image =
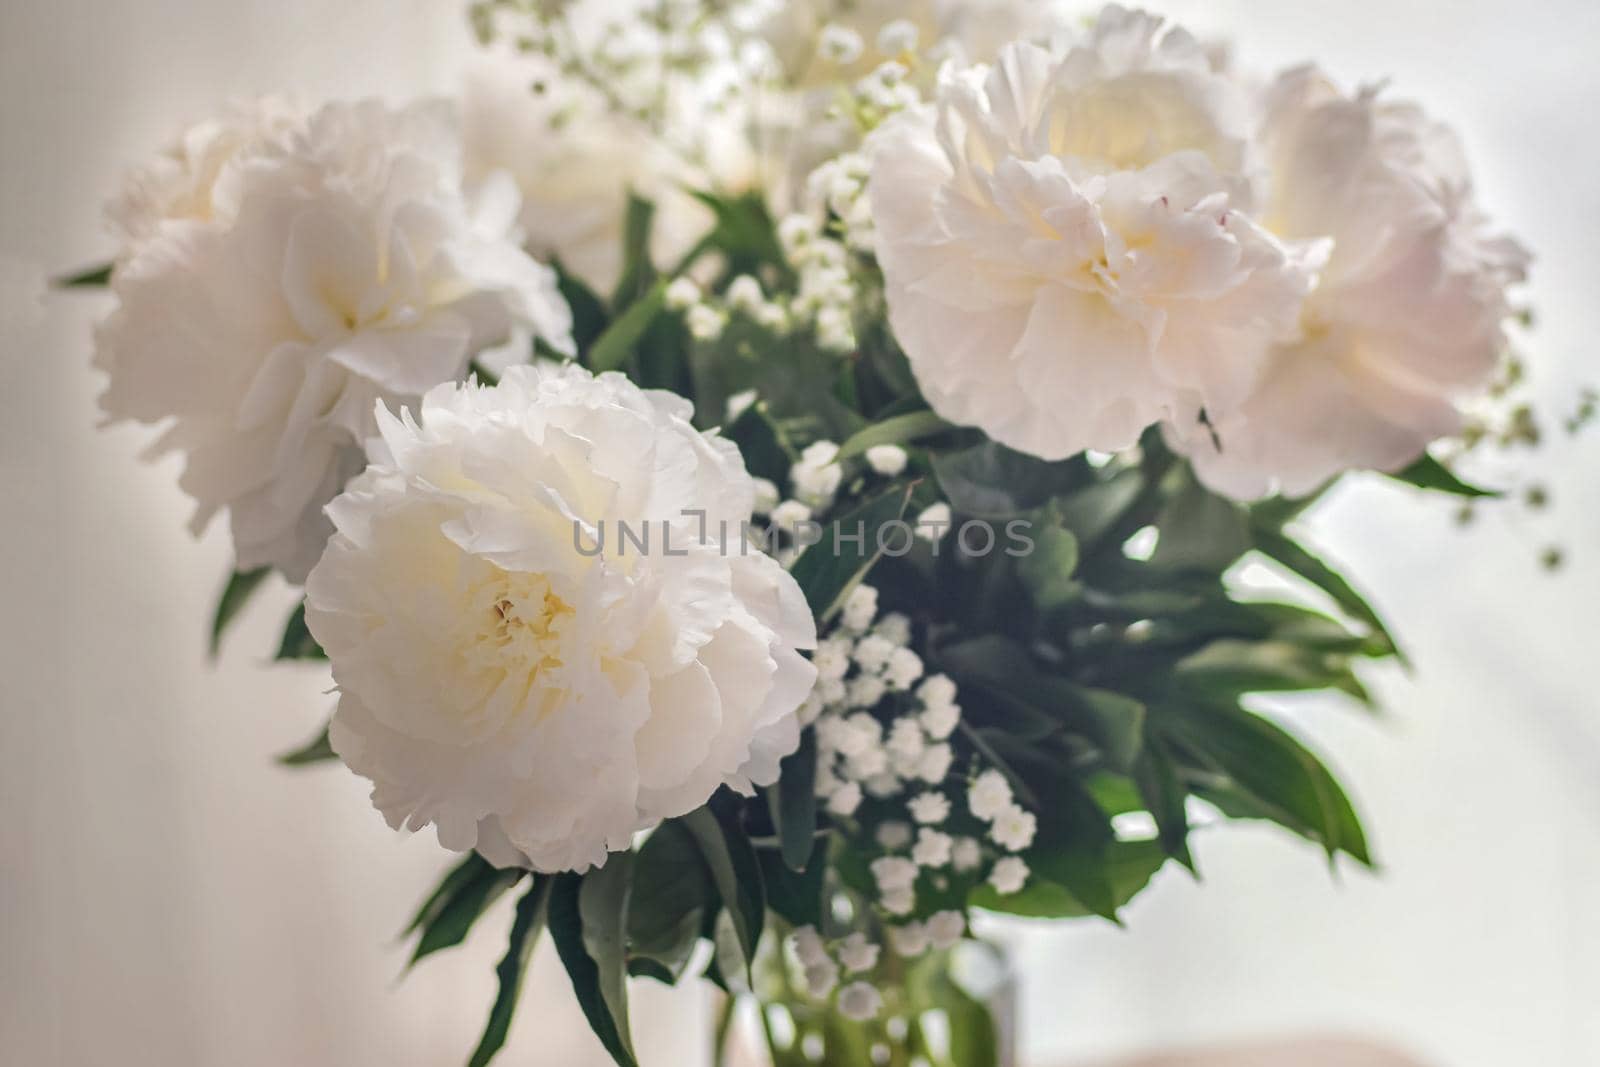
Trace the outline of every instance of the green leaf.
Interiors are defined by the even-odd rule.
[[[1469,498],[1503,496],[1503,492],[1483,489],[1464,482],[1437,460],[1426,453],[1408,468],[1388,475],[1393,479],[1421,489],[1436,491]]]
[[[778,832],[781,856],[793,871],[804,872],[813,854],[817,827],[817,802],[815,792],[815,780],[817,761],[816,730],[808,728],[803,730],[798,750],[781,761],[779,781],[766,792],[773,822]]]
[[[758,849],[757,853],[767,905],[772,912],[795,926],[821,926],[823,918],[824,883],[832,868],[829,862],[829,837],[818,836],[803,871],[797,872],[786,863],[778,851],[771,849]]]
[[[1147,490],[1146,475],[1139,469],[1125,468],[1087,487],[1060,497],[1057,503],[1063,525],[1074,533],[1085,556],[1098,547],[1101,540],[1121,525]]]
[[[1162,728],[1208,770],[1226,775],[1227,784],[1201,792],[1236,817],[1267,818],[1322,844],[1330,857],[1342,850],[1363,864],[1371,864],[1364,833],[1346,794],[1326,767],[1290,734],[1268,720],[1237,707],[1200,703],[1185,706],[1181,712],[1161,716]]]
[[[969,896],[969,905],[986,910],[1025,917],[1058,919],[1106,915],[1102,909],[1089,907],[1055,877],[1074,860],[1069,857],[1029,855],[1029,861],[1033,871],[1028,884],[1018,894],[1002,895],[986,883],[975,888]],[[1115,841],[1106,847],[1102,869],[1109,890],[1112,912],[1119,910],[1144,889],[1169,857],[1157,841]]]
[[[572,336],[578,352],[585,353],[604,330],[609,320],[609,316],[602,299],[584,282],[569,270],[557,259],[550,264],[556,272],[558,289],[572,311]]]
[[[1084,467],[1076,461],[1047,462],[990,441],[971,448],[933,457],[932,464],[939,484],[954,512],[975,518],[1002,519],[1018,517],[1048,502],[1052,497],[1072,489],[1082,481]]]
[[[886,544],[897,549],[912,533],[901,521],[911,496],[912,487],[899,487],[880,495],[826,527],[819,542],[808,547],[791,568],[791,574],[799,585],[819,623],[830,618],[842,603],[845,596],[879,559]]]
[[[304,602],[294,609],[288,620],[275,659],[280,660],[307,659],[325,660],[327,656],[310,632],[306,623]]]
[[[656,209],[654,203],[629,191],[624,215],[622,268],[612,301],[614,307],[625,307],[631,304],[648,288],[655,273],[650,257],[650,239]]]
[[[1136,699],[1111,691],[1085,687],[1043,670],[1020,644],[1001,635],[987,635],[940,649],[937,663],[961,685],[977,687],[1026,708],[1035,716],[1088,738],[1101,750],[1112,767],[1129,770],[1141,749],[1146,707]],[[1008,732],[1034,733],[1028,723],[1011,722]]]
[[[618,903],[618,887],[608,883],[592,897],[588,909],[584,908],[583,891],[586,881],[608,868],[586,874],[563,873],[554,876],[547,909],[549,930],[559,956],[567,972],[580,1006],[597,1038],[620,1067],[637,1067],[631,1048],[631,1042],[612,1013],[605,991],[623,979],[615,975],[603,975],[600,964],[590,953],[585,911],[598,921],[602,912]],[[620,901],[622,912],[616,919],[625,921],[626,894],[622,893]],[[614,854],[607,860],[607,868],[623,854]]]
[[[782,489],[788,479],[789,471],[797,457],[782,432],[772,419],[764,403],[758,401],[742,412],[723,431],[723,435],[738,446],[749,474],[767,479]]]
[[[1336,570],[1303,546],[1282,532],[1257,525],[1252,532],[1257,550],[1328,595],[1346,615],[1364,624],[1404,663],[1405,657],[1381,618],[1365,598]]]
[[[633,884],[634,853],[622,852],[611,855],[603,867],[589,872],[584,878],[578,896],[584,948],[596,967],[599,993],[614,1026],[622,1049],[628,1058],[616,1057],[621,1064],[633,1061],[627,994],[626,935]]]
[[[503,1046],[507,1038],[526,969],[544,922],[553,879],[545,875],[534,875],[528,891],[518,902],[506,952],[497,967],[498,991],[483,1034],[469,1062],[469,1067],[486,1067]]]
[[[1191,473],[1186,471],[1184,486],[1161,509],[1155,524],[1161,534],[1150,562],[1155,566],[1171,569],[1189,569],[1220,573],[1253,546],[1247,509],[1206,490]]]
[[[1248,693],[1336,689],[1370,705],[1370,698],[1353,673],[1349,655],[1283,640],[1248,641],[1221,638],[1178,661],[1173,669],[1174,683],[1182,692],[1232,698]]]
[[[500,896],[519,881],[525,872],[519,869],[500,870],[482,859],[470,869],[470,877],[447,877],[448,893],[440,900],[431,899],[420,914],[420,937],[410,961],[412,967],[426,956],[462,943],[473,925]]]
[[[1070,602],[1079,594],[1079,584],[1072,579],[1079,562],[1079,548],[1076,536],[1064,526],[1059,510],[1052,503],[1034,514],[1030,535],[1034,542],[1033,550],[1017,559],[1017,573],[1035,606],[1042,612],[1049,612]]]
[[[647,891],[633,895],[628,914],[629,969],[672,983],[682,976],[708,917],[720,903],[709,870],[691,833],[678,821],[668,821],[655,830],[639,850],[634,870],[635,883],[647,887]]]
[[[477,852],[466,853],[460,862],[449,871],[419,909],[403,932],[405,936],[412,934],[437,917],[447,901],[453,897],[460,887],[478,877],[484,867],[491,866]]]
[[[234,570],[217,602],[210,634],[209,655],[214,659],[218,654],[223,633],[270,572],[271,567],[262,567],[247,571]]]
[[[109,285],[113,271],[113,264],[104,264],[82,270],[73,274],[54,279],[51,284],[55,288],[97,288]]]
[[[1159,739],[1150,739],[1133,767],[1133,779],[1143,804],[1156,822],[1159,842],[1166,853],[1192,871],[1196,869],[1187,843],[1188,827],[1186,803],[1187,793],[1168,754]]]
[[[329,727],[325,726],[317,736],[301,747],[277,757],[277,762],[282,765],[294,767],[308,765],[336,759],[337,755],[331,747]]]
[[[660,278],[601,333],[585,356],[589,367],[596,374],[624,369],[637,344],[664,309],[665,292],[668,282],[667,278]]]
[[[869,449],[882,445],[900,445],[952,429],[952,425],[931,411],[918,411],[889,418],[868,427],[851,436],[841,447],[837,458],[841,461],[865,454]]]
[[[747,836],[738,824],[739,806],[737,801],[724,792],[713,797],[712,802],[679,820],[693,837],[706,863],[722,904],[732,922],[747,968],[752,961],[764,926],[765,893],[757,858]]]

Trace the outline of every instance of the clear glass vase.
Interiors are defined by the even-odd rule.
[[[928,953],[913,961],[900,960],[886,952],[869,979],[883,997],[883,1009],[870,1021],[855,1021],[840,1014],[835,1000],[810,997],[782,949],[763,950],[753,971],[751,993],[735,999],[725,998],[720,1007],[714,1047],[718,1067],[1016,1067],[1016,982],[1008,955],[1000,947],[982,941],[965,941],[953,949]]]

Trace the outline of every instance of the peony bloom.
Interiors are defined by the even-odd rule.
[[[495,387],[443,385],[426,394],[418,423],[380,410],[371,466],[328,508],[337,530],[307,584],[307,623],[329,655],[341,697],[331,731],[332,746],[354,771],[374,781],[373,802],[395,828],[434,825],[445,848],[479,851],[496,864],[551,871],[596,866],[645,827],[701,806],[721,784],[742,790],[776,780],[780,760],[799,744],[796,710],[812,689],[816,671],[797,649],[814,647],[814,621],[795,581],[772,559],[740,541],[739,527],[751,514],[754,488],[732,443],[692,429],[690,402],[666,392],[644,392],[616,373],[595,377],[576,367],[518,366]],[[646,533],[647,550],[619,536],[617,522]]]
[[[153,160],[129,174],[121,192],[106,209],[114,232],[124,243],[122,258],[158,234],[168,222],[228,220],[237,207],[224,189],[219,197],[218,181],[231,163],[290,137],[305,121],[306,112],[294,103],[274,96],[230,105],[221,114],[186,129]]]
[[[1298,497],[1347,469],[1397,470],[1418,458],[1429,442],[1459,429],[1458,400],[1485,387],[1503,352],[1508,285],[1523,278],[1529,257],[1514,241],[1492,234],[1473,201],[1470,177],[1456,137],[1413,105],[1381,99],[1376,89],[1347,95],[1314,68],[1300,68],[1282,75],[1268,90],[1263,135],[1272,180],[1262,219],[1274,233],[1288,240],[1330,238],[1332,251],[1315,290],[1304,305],[1300,336],[1277,350],[1261,387],[1236,409],[1208,413],[1208,425],[1181,421],[1169,433],[1210,487],[1238,498],[1255,498],[1276,490]]]
[[[631,191],[658,205],[651,252],[658,263],[670,263],[685,254],[713,222],[708,210],[684,190],[703,181],[640,123],[610,110],[606,104],[529,57],[494,55],[480,60],[469,73],[462,98],[463,128],[467,174],[472,182],[503,171],[513,177],[522,195],[520,222],[528,249],[542,258],[557,261],[602,295],[610,295],[622,271],[626,205]]]
[[[978,427],[1003,444],[1053,460],[1090,448],[1111,451],[1132,445],[1147,426],[1178,413],[1236,404],[1255,386],[1272,343],[1293,333],[1316,248],[1286,246],[1250,219],[1254,205],[1245,103],[1231,81],[1215,72],[1195,39],[1155,17],[1110,6],[1083,39],[1059,56],[1025,43],[1006,47],[992,67],[945,71],[932,104],[894,116],[869,139],[871,196],[891,324],[933,409],[950,421]]]
[[[239,566],[277,565],[290,580],[303,580],[332,530],[321,509],[364,464],[361,444],[373,431],[374,403],[413,400],[438,383],[461,376],[473,355],[529,330],[561,350],[570,346],[570,313],[555,288],[553,273],[521,252],[510,236],[516,205],[507,185],[473,211],[461,192],[460,151],[451,110],[441,104],[421,104],[398,110],[369,102],[327,105],[292,128],[235,150],[210,182],[213,210],[166,215],[116,268],[111,285],[121,305],[98,329],[96,364],[110,376],[100,404],[110,419],[166,424],[154,452],[180,451],[188,458],[180,484],[196,501],[195,530],[227,507]]]

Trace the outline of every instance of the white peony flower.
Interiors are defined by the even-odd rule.
[[[1204,51],[1189,34],[1147,14],[1108,7],[1083,39],[1061,55],[1024,43],[1006,47],[992,67],[945,71],[933,103],[890,118],[868,141],[873,164],[870,186],[891,325],[932,408],[954,423],[977,426],[1004,445],[1055,460],[1091,448],[1112,451],[1133,445],[1145,428],[1176,413],[1236,404],[1256,385],[1272,343],[1292,334],[1311,275],[1313,249],[1286,246],[1251,220],[1248,109],[1232,81],[1211,71]]]
[[[327,104],[296,127],[236,151],[215,177],[211,213],[165,220],[117,266],[111,285],[121,305],[98,329],[96,364],[110,376],[100,404],[110,418],[167,424],[153,451],[180,451],[188,458],[180,483],[198,504],[192,526],[198,531],[217,510],[228,509],[239,567],[277,566],[293,581],[304,579],[331,529],[321,509],[364,464],[360,445],[373,431],[374,404],[413,401],[436,384],[461,376],[472,356],[530,329],[558,349],[570,349],[570,314],[548,269],[526,256],[508,236],[514,199],[482,204],[476,217],[463,197],[453,114],[446,105],[428,103],[397,110],[365,102]]]
[[[1522,280],[1529,256],[1516,242],[1492,233],[1473,200],[1470,177],[1456,136],[1412,105],[1383,99],[1376,88],[1348,96],[1314,68],[1286,72],[1268,89],[1263,133],[1271,179],[1263,220],[1285,240],[1331,238],[1331,254],[1303,310],[1299,337],[1276,350],[1263,383],[1238,407],[1178,420],[1167,438],[1186,452],[1207,485],[1236,498],[1255,498],[1276,490],[1302,496],[1346,469],[1398,470],[1418,458],[1430,441],[1460,429],[1457,401],[1485,387],[1503,353],[1508,284]]]
[[[255,154],[268,145],[288,138],[305,123],[306,111],[296,103],[277,97],[264,97],[254,101],[231,104],[218,115],[187,128],[153,160],[130,172],[119,195],[108,205],[107,214],[124,247],[119,258],[124,258],[173,222],[205,222],[230,219],[237,208],[225,186],[219,197],[219,180],[234,161]]]
[[[373,802],[395,828],[434,824],[445,848],[478,850],[494,863],[552,871],[596,866],[645,827],[698,808],[722,783],[742,791],[777,780],[779,761],[799,744],[795,710],[811,691],[816,671],[797,650],[814,645],[814,623],[797,585],[769,556],[719,547],[716,527],[748,519],[754,490],[733,444],[692,428],[690,402],[668,393],[642,391],[620,375],[543,365],[512,368],[498,387],[441,386],[423,398],[420,423],[381,412],[371,465],[328,509],[338,531],[307,583],[307,623],[329,655],[340,697],[330,742],[352,770],[374,781]],[[645,552],[618,537],[617,522],[648,531]]]

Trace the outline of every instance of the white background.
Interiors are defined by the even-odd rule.
[[[433,958],[404,980],[396,933],[444,860],[428,838],[397,839],[368,807],[363,785],[338,768],[285,772],[269,758],[313,734],[331,702],[319,671],[263,668],[289,594],[278,588],[240,626],[218,666],[205,662],[203,630],[230,554],[220,529],[191,544],[173,465],[141,466],[138,431],[94,432],[96,381],[86,362],[99,296],[39,297],[42,274],[104,258],[98,210],[123,168],[226,97],[287,88],[309,97],[451,89],[468,41],[451,0],[65,0],[0,7],[0,702],[0,1062],[58,1067],[432,1066],[464,1062],[490,1002],[503,910],[462,951]],[[1326,700],[1299,707],[1296,720],[1352,782],[1385,871],[1330,874],[1315,851],[1269,830],[1209,830],[1197,843],[1205,885],[1170,872],[1128,912],[1128,927],[1007,928],[1025,963],[1027,1045],[1036,1064],[1242,1036],[1322,1031],[1384,1038],[1444,1067],[1586,1067],[1600,1060],[1600,706],[1593,694],[1600,542],[1595,440],[1550,450],[1558,512],[1549,521],[1492,521],[1458,532],[1446,507],[1374,485],[1356,486],[1317,517],[1317,537],[1359,577],[1408,642],[1417,671],[1374,676],[1392,714],[1382,723]],[[1528,342],[1546,396],[1598,379],[1600,219],[1600,8],[1581,2],[1210,3],[1167,4],[1196,27],[1232,34],[1246,63],[1271,67],[1313,55],[1350,80],[1385,77],[1464,129],[1486,203],[1540,255],[1533,291],[1542,325]],[[505,1063],[577,1067],[597,1061],[553,959],[541,953]],[[648,1067],[695,1063],[701,1004],[639,985],[640,1042]],[[1556,579],[1537,568],[1538,550],[1558,537],[1576,558]]]

